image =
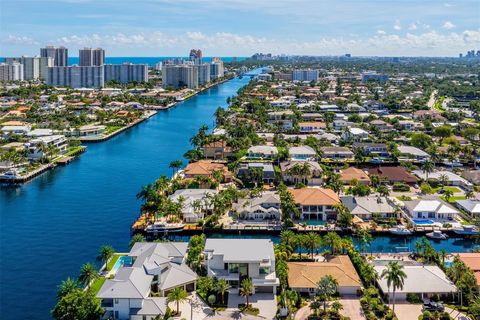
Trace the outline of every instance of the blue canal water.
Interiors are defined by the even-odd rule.
[[[141,124],[105,142],[88,145],[88,151],[68,166],[57,168],[20,187],[0,187],[0,319],[48,319],[50,309],[54,306],[56,286],[68,276],[76,277],[82,264],[86,262],[94,262],[99,246],[110,243],[119,252],[127,250],[131,224],[138,217],[140,202],[134,197],[142,186],[153,181],[161,174],[170,175],[169,162],[181,158],[190,147],[189,140],[202,124],[213,125],[213,114],[217,107],[226,105],[227,97],[235,95],[238,89],[248,83],[249,78],[235,79],[210,89],[186,101],[167,111],[163,111]]]
[[[66,167],[57,168],[20,187],[0,187],[0,319],[48,319],[50,310],[55,302],[55,290],[60,281],[69,276],[76,277],[82,264],[94,261],[98,248],[103,244],[111,244],[118,252],[127,251],[131,224],[138,215],[140,203],[134,196],[142,186],[151,182],[162,174],[170,175],[168,165],[172,160],[179,159],[189,147],[189,138],[196,133],[201,124],[212,126],[214,110],[219,106],[225,106],[227,97],[235,95],[238,89],[249,81],[248,76],[241,79],[235,79],[208,90],[168,111],[163,111],[141,124],[103,143],[89,144],[87,152]],[[376,237],[368,251],[391,252],[400,247],[414,248],[415,238]],[[460,239],[450,239],[440,242],[432,242],[435,248],[455,252],[470,251],[473,247],[472,241]],[[231,237],[213,233],[212,237]],[[278,237],[272,237],[274,241],[278,241]]]

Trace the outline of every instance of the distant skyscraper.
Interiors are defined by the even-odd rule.
[[[138,82],[148,82],[148,64],[137,64],[125,63],[123,64],[108,64],[104,65],[105,69],[105,82],[116,81],[121,83]]]
[[[50,67],[54,65],[54,59],[49,57],[29,57],[24,56],[20,57],[5,58],[5,62],[9,64],[16,62],[23,64],[23,80],[46,80],[46,75],[47,67]]]
[[[198,71],[199,70],[196,66],[189,64],[168,64],[162,66],[162,83],[163,87],[172,87],[177,88],[186,87],[192,89],[197,89],[199,84],[198,81],[199,80]]]
[[[198,64],[194,66],[198,71],[197,70],[198,78],[198,84],[201,85],[208,84],[206,83],[210,82],[210,75],[211,71],[210,68],[210,64]]]
[[[68,66],[68,49],[62,46],[60,47],[48,46],[40,49],[40,56],[43,57],[50,57],[54,59],[54,66]]]
[[[12,62],[14,63],[1,63],[0,66],[0,81],[20,81],[24,80],[23,75],[24,75],[23,66],[22,64],[17,62]]]
[[[222,60],[218,58],[214,58],[211,63],[210,67],[210,71],[211,79],[214,80],[224,76],[224,65]]]
[[[201,50],[199,49],[191,49],[189,56],[190,60],[194,62],[196,64],[201,64],[202,62],[203,54]]]
[[[319,72],[320,71],[316,70],[304,69],[306,70],[293,70],[292,75],[292,77],[293,81],[317,81],[319,77]]]
[[[47,77],[46,82],[48,85],[57,86],[77,88],[96,88],[104,86],[104,66],[83,66],[73,65],[71,66],[59,66],[49,67],[47,70]]]
[[[90,48],[79,49],[79,60],[80,66],[100,66],[105,64],[105,53],[104,49],[100,48],[98,48],[94,49]]]

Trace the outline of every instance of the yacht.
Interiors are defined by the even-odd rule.
[[[440,231],[441,230],[433,230],[433,232],[427,233],[426,232],[426,237],[433,239],[443,240],[448,238],[448,236]]]
[[[411,235],[412,233],[411,231],[404,226],[403,225],[399,225],[399,226],[392,228],[389,229],[389,231],[391,234],[398,235]]]
[[[16,169],[12,169],[7,171],[1,175],[0,174],[0,178],[5,179],[16,179],[19,175],[18,176],[18,171]]]
[[[453,229],[453,230],[456,234],[463,235],[475,235],[480,234],[480,232],[476,226],[470,225],[463,225],[463,226],[456,228]]]
[[[164,233],[173,232],[178,232],[183,230],[184,226],[184,224],[172,224],[160,222],[156,222],[156,223],[147,226],[145,230],[146,232],[151,233],[166,232]]]

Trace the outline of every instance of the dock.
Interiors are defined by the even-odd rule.
[[[25,183],[38,176],[51,169],[55,167],[57,165],[54,163],[49,163],[39,167],[39,168],[32,171],[25,175],[19,176],[17,176],[13,178],[4,178],[0,177],[0,183],[12,185],[16,185]]]

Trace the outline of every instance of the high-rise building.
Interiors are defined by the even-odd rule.
[[[0,66],[0,81],[20,81],[24,80],[23,75],[24,75],[23,66],[21,63],[15,62],[11,62],[13,63],[1,63]]]
[[[50,57],[29,57],[23,56],[21,57],[17,57],[5,58],[5,62],[8,64],[12,64],[13,62],[17,62],[23,64],[23,80],[46,80],[46,71],[47,67],[50,67],[54,65],[54,59]]]
[[[375,71],[366,71],[368,72],[363,72],[361,75],[362,82],[374,81],[383,82],[384,82],[389,80],[389,76],[385,74],[380,74]]]
[[[197,64],[193,66],[197,69],[198,79],[198,83],[199,85],[203,85],[209,83],[210,81],[210,75],[211,71],[210,68],[210,64]]]
[[[73,65],[71,66],[59,66],[49,67],[47,70],[47,77],[46,82],[48,85],[57,86],[77,88],[96,88],[104,86],[104,66],[83,66]]]
[[[200,49],[191,49],[189,56],[190,60],[191,61],[192,61],[196,64],[202,64],[203,53],[202,52]]]
[[[294,81],[317,81],[319,77],[319,71],[317,70],[305,69],[303,70],[293,70],[292,75],[293,82]]]
[[[43,57],[50,57],[54,59],[54,66],[68,66],[68,49],[62,46],[60,47],[48,46],[40,49],[40,56]]]
[[[210,68],[210,76],[212,80],[214,80],[224,76],[224,66],[223,61],[219,58],[214,58],[211,63]]]
[[[80,66],[100,66],[105,64],[105,50],[101,48],[91,49],[93,48],[85,48],[79,50],[79,62]]]
[[[173,87],[177,88],[186,87],[192,89],[196,89],[198,86],[198,69],[194,65],[184,64],[168,64],[162,66],[162,83],[163,87]]]
[[[104,65],[105,69],[105,82],[116,81],[121,83],[138,82],[148,82],[148,64],[139,64],[125,63],[123,64],[108,64]]]

